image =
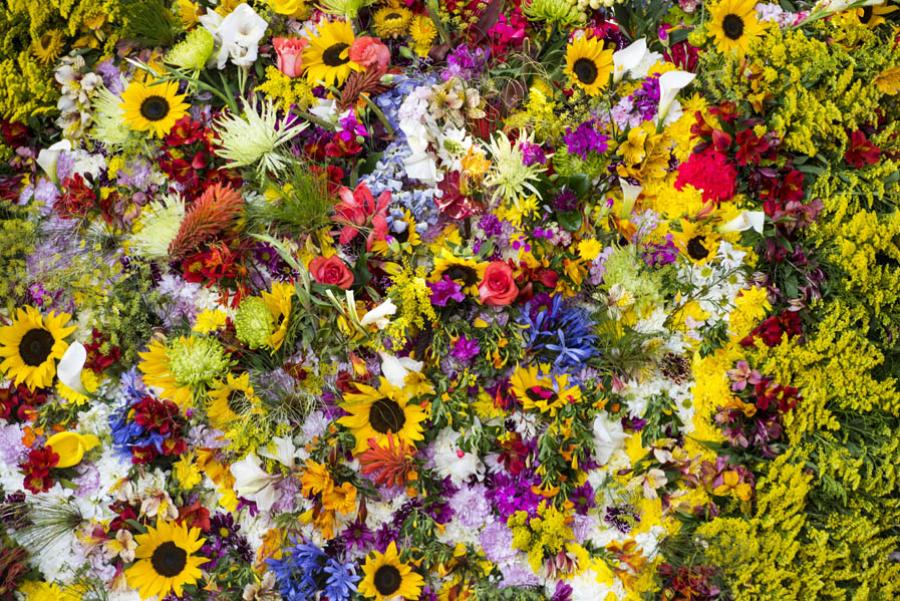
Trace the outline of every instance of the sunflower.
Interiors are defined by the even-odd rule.
[[[756,0],[722,0],[710,9],[709,34],[714,37],[718,50],[724,53],[736,51],[741,55],[748,50],[750,42],[763,33],[763,25],[758,21],[755,10]]]
[[[128,87],[122,94],[122,100],[121,107],[125,113],[124,118],[126,123],[132,130],[149,132],[158,137],[162,137],[169,133],[176,122],[185,115],[189,105],[184,102],[185,95],[178,95],[178,84],[173,81],[161,83],[132,81]]]
[[[200,528],[188,528],[184,522],[180,525],[171,522],[157,521],[156,527],[149,526],[147,533],[134,536],[138,546],[134,554],[138,561],[126,570],[126,576],[129,586],[138,590],[143,600],[155,596],[160,599],[173,592],[178,596],[183,595],[183,586],[196,583],[202,576],[200,566],[209,561],[207,558],[194,555],[204,544],[205,539],[199,538]]]
[[[408,8],[390,5],[377,10],[374,16],[374,30],[379,37],[386,38],[396,38],[407,33],[412,17],[412,13]]]
[[[701,265],[707,263],[716,256],[721,236],[711,227],[706,227],[701,223],[685,219],[681,219],[681,232],[672,231],[676,247],[695,264]]]
[[[604,49],[603,40],[593,37],[581,36],[567,47],[565,72],[573,83],[590,96],[596,96],[607,86],[613,67],[613,49]]]
[[[541,365],[540,368],[536,366],[527,367],[519,366],[513,374],[510,380],[513,392],[523,405],[526,410],[536,409],[543,413],[549,413],[551,417],[556,415],[557,411],[569,403],[577,403],[581,398],[581,389],[577,386],[569,386],[568,375],[564,374],[557,376],[550,375],[550,365]]]
[[[351,25],[345,21],[322,22],[318,27],[318,35],[311,38],[310,42],[303,51],[303,63],[307,70],[306,75],[308,81],[313,84],[340,85],[348,78],[351,72],[361,70],[360,66],[349,60],[349,49],[355,39]]]
[[[16,385],[24,382],[31,391],[50,386],[56,373],[56,361],[62,358],[68,346],[64,339],[75,330],[76,326],[66,326],[72,316],[66,313],[53,313],[43,317],[35,307],[27,306],[17,309],[13,323],[0,329],[0,371]]]
[[[439,283],[445,276],[462,286],[462,292],[473,296],[478,294],[478,287],[483,278],[487,264],[471,258],[458,257],[443,249],[434,261],[434,266],[429,281]]]
[[[55,29],[51,29],[32,41],[32,50],[40,63],[48,65],[54,62],[60,55],[64,47],[64,34],[61,30]]]
[[[364,577],[359,586],[359,593],[366,597],[378,601],[390,601],[401,597],[405,599],[418,599],[424,584],[422,576],[412,571],[410,565],[400,561],[395,542],[391,541],[384,554],[374,551],[370,552],[363,567]]]
[[[190,387],[179,385],[171,368],[171,363],[167,346],[165,340],[156,338],[148,344],[147,351],[139,353],[141,360],[137,367],[143,375],[143,380],[149,386],[160,389],[160,397],[171,400],[180,406],[186,406],[191,402],[192,394]]]
[[[870,5],[860,8],[856,8],[855,12],[860,22],[870,29],[872,29],[886,22],[884,16],[892,13],[900,9],[900,7],[884,4],[877,6]]]
[[[207,414],[211,425],[220,430],[226,430],[235,421],[258,410],[260,399],[256,396],[247,372],[238,377],[228,374],[224,382],[220,381],[215,383],[209,393],[209,404],[207,408]]]
[[[278,350],[283,343],[287,332],[292,306],[292,299],[296,288],[292,284],[281,282],[277,282],[273,284],[271,292],[263,292],[261,295],[266,306],[273,318],[276,325],[275,330],[269,338],[268,344],[274,350]]]
[[[389,444],[389,433],[395,442],[411,444],[423,440],[422,422],[427,418],[426,411],[418,404],[411,402],[408,391],[394,387],[382,376],[378,389],[356,382],[358,393],[344,394],[345,402],[340,406],[351,415],[340,418],[337,422],[352,431],[356,439],[355,454],[361,453],[369,449],[368,440],[373,439],[381,446],[386,448]]]

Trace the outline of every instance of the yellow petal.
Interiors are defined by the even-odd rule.
[[[84,436],[74,432],[60,432],[55,434],[48,439],[46,444],[52,448],[54,452],[58,454],[60,458],[58,464],[54,467],[61,468],[66,468],[74,466],[81,462],[86,451],[98,445],[100,440],[95,436],[91,435]]]

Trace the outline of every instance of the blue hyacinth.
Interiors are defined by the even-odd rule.
[[[587,361],[599,353],[596,345],[598,340],[593,331],[591,318],[585,310],[563,303],[563,297],[558,295],[552,298],[549,307],[539,311],[532,311],[532,302],[526,303],[517,322],[525,327],[526,345],[528,350],[552,362],[555,367],[567,369],[580,369],[586,366]]]

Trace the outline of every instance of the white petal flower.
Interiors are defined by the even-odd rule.
[[[660,93],[660,97],[657,114],[656,118],[657,122],[663,121],[667,115],[678,93],[693,81],[696,75],[685,71],[671,71],[663,74],[659,77]]]
[[[645,37],[637,40],[625,48],[617,51],[613,55],[613,59],[614,67],[613,72],[614,82],[620,81],[625,74],[641,64],[648,51]]]

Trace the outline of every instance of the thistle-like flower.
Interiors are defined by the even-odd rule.
[[[492,158],[492,165],[484,181],[485,186],[493,189],[493,200],[501,198],[513,203],[525,193],[531,193],[540,199],[541,195],[532,182],[536,181],[544,169],[539,162],[526,164],[523,149],[526,145],[532,145],[530,137],[523,133],[513,144],[506,135],[501,133],[491,139],[488,149]]]
[[[215,153],[228,161],[227,168],[246,167],[256,164],[257,171],[261,174],[265,173],[278,174],[285,166],[288,160],[278,149],[308,127],[308,123],[299,123],[285,119],[279,123],[276,109],[270,101],[265,100],[258,111],[256,105],[244,101],[244,117],[229,113],[217,120],[214,129],[220,140],[220,146]]]

